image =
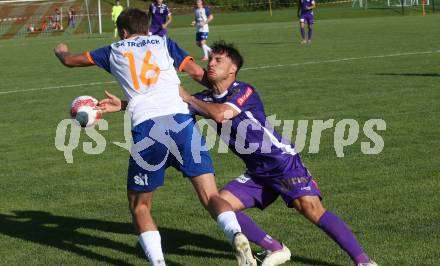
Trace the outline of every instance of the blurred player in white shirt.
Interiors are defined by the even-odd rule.
[[[192,26],[196,26],[196,44],[203,49],[203,56],[202,60],[207,62],[209,54],[211,49],[206,43],[208,38],[209,32],[209,28],[208,24],[215,18],[211,12],[210,8],[206,6],[204,0],[196,0],[196,6],[194,9],[195,16],[195,20],[192,22]]]

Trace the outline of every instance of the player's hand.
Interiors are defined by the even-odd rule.
[[[67,53],[69,52],[68,46],[67,45],[63,43],[59,43],[54,49],[55,54],[60,55],[58,54]]]
[[[192,21],[191,24],[191,26],[195,26],[196,25],[196,21]]]
[[[99,101],[99,105],[98,103],[101,112],[104,113],[108,113],[121,111],[122,107],[122,104],[120,99],[116,96],[112,94],[107,91],[105,91],[105,96],[106,94],[107,98]]]
[[[179,86],[179,94],[181,98],[182,98],[184,102],[187,102],[191,96],[184,88],[183,86]]]
[[[162,28],[165,29],[167,29],[167,25],[166,24],[162,24]]]

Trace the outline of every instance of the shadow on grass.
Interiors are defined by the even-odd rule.
[[[330,266],[341,266],[343,265],[331,263],[313,259],[296,256],[293,256],[291,259],[292,262],[298,262],[309,265]]]
[[[89,259],[107,263],[113,265],[120,265],[124,266],[133,265],[123,260],[106,256],[92,251],[93,247],[113,249],[117,251],[135,255],[145,259],[145,256],[139,247],[135,247],[136,243],[130,245],[103,237],[78,231],[82,229],[121,234],[133,234],[133,240],[136,241],[132,224],[117,222],[61,216],[54,215],[48,212],[38,211],[13,211],[14,215],[0,214],[0,234],[9,236],[70,252]],[[233,259],[230,245],[225,241],[220,241],[205,235],[195,233],[176,229],[160,227],[160,229],[165,254],[172,254],[184,256],[204,257]],[[171,266],[180,266],[184,264],[167,260],[167,264]],[[197,247],[192,249],[189,247]]]
[[[414,77],[440,77],[440,74],[438,73],[379,73],[375,75],[386,76],[397,76]]]

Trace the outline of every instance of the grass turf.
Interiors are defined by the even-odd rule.
[[[440,186],[438,166],[439,155],[440,75],[439,26],[440,16],[398,16],[317,20],[313,44],[299,45],[297,24],[286,19],[263,24],[248,18],[250,13],[233,14],[236,21],[248,21],[235,25],[225,17],[223,22],[211,27],[210,42],[220,39],[235,42],[245,56],[245,65],[238,78],[255,86],[265,102],[267,115],[276,114],[280,120],[297,120],[309,120],[306,145],[302,153],[303,160],[317,180],[323,193],[325,206],[345,219],[369,254],[382,265],[438,265],[440,240],[434,235],[440,231],[437,192]],[[100,132],[108,142],[105,151],[98,155],[87,155],[82,150],[82,143],[93,141],[82,132],[78,148],[73,151],[74,164],[66,164],[62,153],[54,147],[57,124],[68,116],[68,106],[74,97],[86,94],[101,98],[105,88],[122,95],[112,77],[97,68],[69,69],[62,67],[51,51],[59,41],[67,42],[73,51],[89,50],[113,41],[110,34],[99,36],[67,36],[1,41],[0,87],[1,119],[0,188],[0,263],[4,265],[141,265],[146,262],[136,243],[136,237],[132,228],[125,195],[125,181],[128,153],[111,142],[124,141],[122,114],[106,115],[109,129]],[[167,172],[166,185],[158,190],[155,197],[154,214],[161,232],[168,265],[235,265],[234,258],[225,239],[200,205],[189,182],[171,169]],[[323,233],[296,213],[286,208],[280,200],[263,212],[253,210],[247,211],[267,231],[287,244],[295,255],[289,265],[351,265],[348,257]],[[360,125],[359,139],[352,145],[344,149],[345,157],[337,158],[334,149],[334,127],[323,132],[319,153],[308,153],[312,120],[329,120],[355,119]],[[366,155],[361,152],[360,143],[368,140],[362,132],[363,123],[372,118],[384,119],[387,131],[378,131],[386,144],[379,155]],[[220,186],[243,172],[243,165],[231,154],[220,154],[212,151]],[[201,52],[194,44],[193,28],[171,28],[170,36],[198,59]],[[183,84],[193,92],[202,89],[182,75]]]

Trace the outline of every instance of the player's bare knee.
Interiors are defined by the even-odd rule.
[[[304,210],[303,214],[307,219],[316,224],[318,223],[323,213],[320,209],[312,207]]]
[[[202,204],[205,208],[210,208],[210,206],[216,206],[214,205],[218,204],[219,200],[222,200],[217,191],[216,193],[212,192],[213,193],[208,193],[203,196],[200,200]]]
[[[132,214],[132,215],[136,215],[147,212],[149,213],[151,208],[151,204],[147,198],[142,198],[141,196],[137,195],[136,195],[129,198],[129,208]]]
[[[150,206],[144,203],[137,203],[139,204],[135,204],[131,210],[132,215],[138,216],[141,215],[149,214],[150,212]]]
[[[322,204],[318,197],[302,197],[296,201],[297,208],[307,219],[316,224],[319,220],[325,211],[325,209]]]

